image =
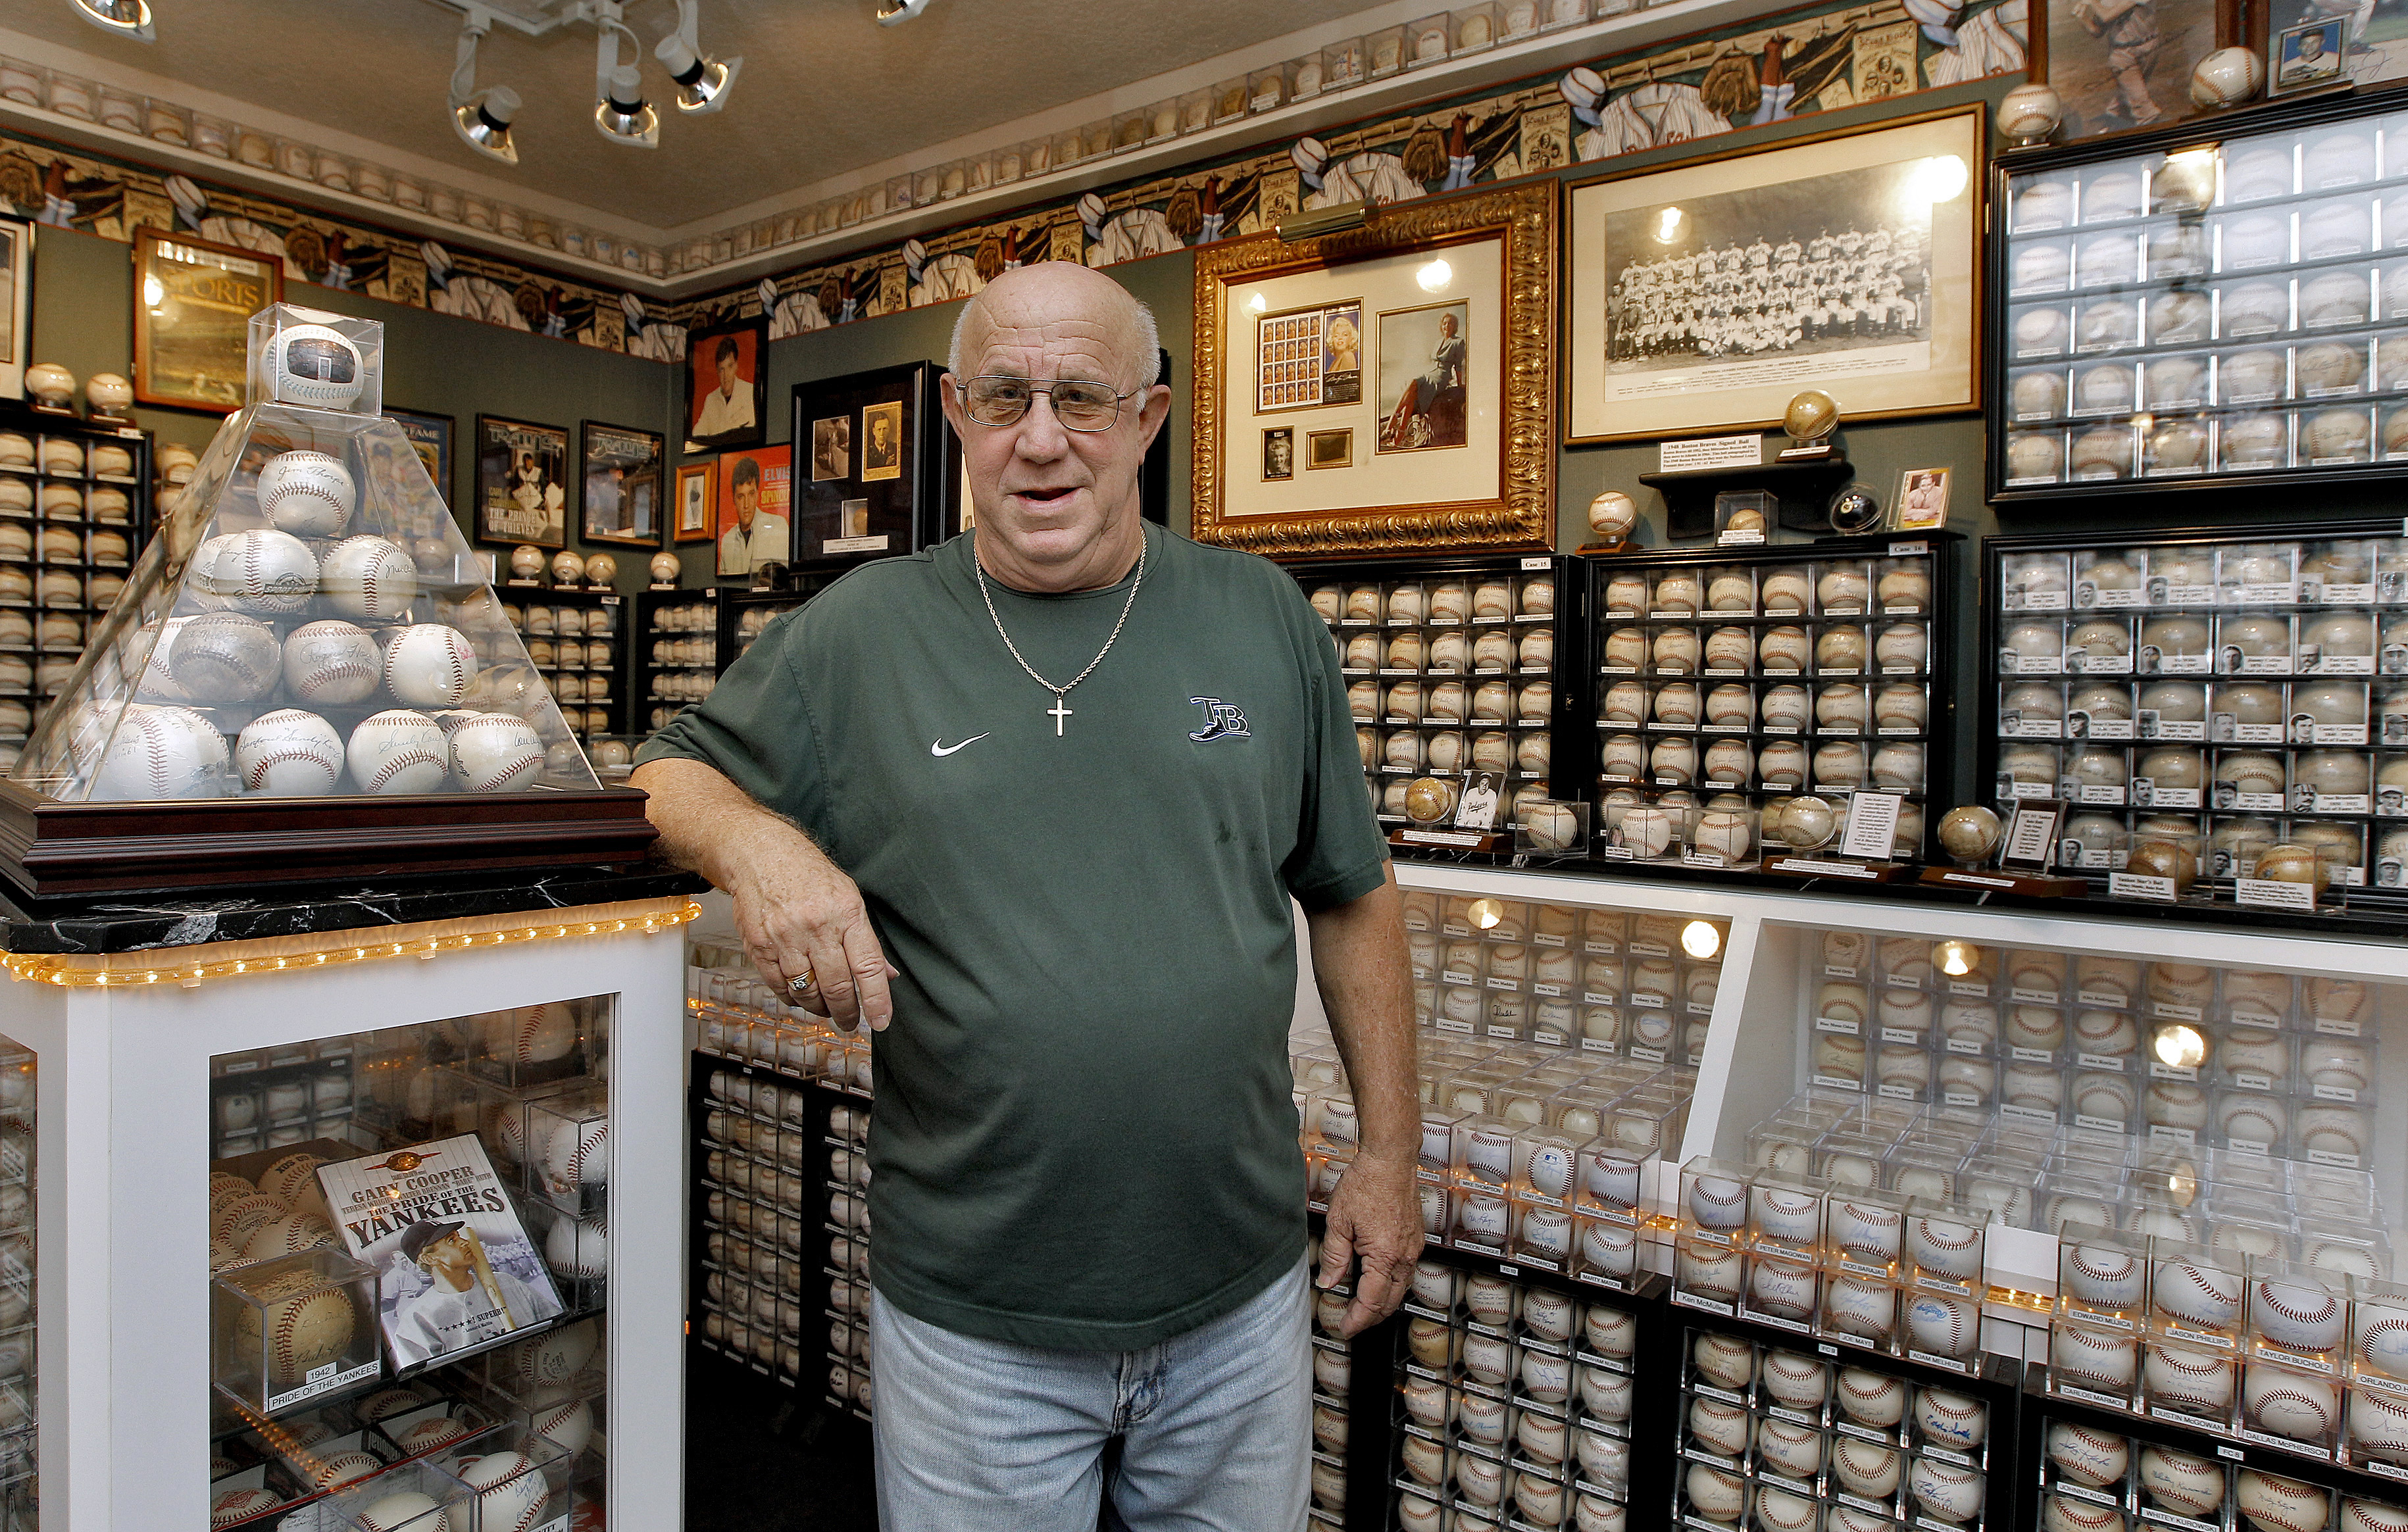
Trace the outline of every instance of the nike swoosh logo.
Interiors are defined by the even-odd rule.
[[[932,742],[930,752],[932,756],[940,758],[949,756],[989,736],[993,731],[988,731],[964,740],[951,747],[944,746],[940,740]]]

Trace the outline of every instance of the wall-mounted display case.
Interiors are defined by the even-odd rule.
[[[1577,721],[1585,635],[1577,614],[1579,569],[1576,560],[1552,555],[1491,555],[1436,559],[1311,561],[1288,565],[1339,648],[1369,792],[1383,826],[1404,826],[1406,785],[1426,776],[1461,786],[1474,771],[1499,773],[1500,828],[1531,799],[1579,799],[1586,780],[1583,741]]]
[[[2003,502],[2226,483],[2308,482],[2380,477],[2408,451],[2408,115],[2386,98],[2329,97],[2251,114],[2249,126],[2222,136],[2200,122],[2102,143],[2007,153],[1994,162],[1991,183],[1987,407],[1989,497]]]
[[[1593,679],[1594,789],[1599,808],[1593,854],[1624,865],[1691,869],[1754,868],[1764,851],[1761,822],[1768,804],[1807,793],[1828,796],[1842,812],[1858,789],[1904,795],[1893,847],[1900,859],[1924,860],[1928,804],[1949,805],[1953,695],[1948,638],[1958,536],[1940,532],[1901,538],[1861,537],[1747,548],[1702,548],[1584,557]]]
[[[2396,909],[2408,899],[2408,540],[2397,520],[1989,539],[1985,546],[1982,763],[1999,808],[2031,799],[2062,799],[2068,809],[2057,849],[2059,870],[2106,881],[2139,841],[2173,841],[2197,856],[2200,881],[2192,897],[2230,899],[2234,880],[2253,877],[2260,853],[2280,843],[2313,847],[2339,899],[2355,908]]]
[[[590,747],[599,737],[627,734],[630,709],[625,599],[617,594],[566,587],[530,588],[510,584],[497,589],[505,618],[524,637],[528,656],[559,706],[564,721]]]

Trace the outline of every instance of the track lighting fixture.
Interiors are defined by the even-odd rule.
[[[153,20],[148,0],[69,0],[71,8],[90,24],[119,36],[147,43],[155,41]]]
[[[889,26],[899,25],[919,16],[929,7],[933,0],[885,0],[875,17],[880,24]]]
[[[490,14],[473,6],[467,11],[458,43],[455,66],[449,98],[452,126],[462,140],[481,154],[505,164],[517,165],[518,155],[510,128],[522,101],[508,86],[478,91],[473,80],[480,41],[491,26]]]
[[[721,61],[697,51],[698,0],[680,0],[680,19],[677,28],[661,38],[653,52],[669,71],[678,87],[674,101],[680,111],[694,114],[718,111],[724,106],[743,61],[740,56]]]

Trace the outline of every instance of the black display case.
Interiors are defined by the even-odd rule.
[[[2032,801],[2065,803],[2056,869],[2107,885],[2139,840],[2175,841],[2198,857],[2200,879],[2184,902],[2235,912],[2236,880],[2250,877],[2258,852],[2283,842],[2315,847],[2333,883],[2324,905],[2367,914],[2408,915],[2408,531],[2397,518],[1986,539],[1984,550],[1980,763],[1985,795],[2001,809]]]
[[[1417,778],[1435,777],[1461,791],[1473,772],[1502,773],[1498,827],[1505,830],[1530,800],[1578,801],[1588,776],[1579,694],[1586,662],[1578,561],[1564,555],[1488,554],[1397,560],[1316,560],[1285,565],[1323,617],[1340,651],[1369,789],[1383,827],[1404,829],[1404,788]]]
[[[720,670],[721,604],[733,593],[715,586],[694,589],[638,593],[629,644],[632,671],[630,732],[646,737],[663,728],[685,705],[707,698]]]
[[[530,660],[543,676],[566,721],[589,748],[596,739],[629,733],[627,603],[618,593],[577,586],[541,586],[512,581],[498,586],[496,591],[527,645]]]
[[[2104,494],[2156,494],[2200,487],[2344,482],[2386,478],[2408,454],[2408,105],[2398,96],[2323,95],[2102,142],[2005,152],[1991,165],[1985,345],[1988,496],[2001,505]]]
[[[1950,602],[1960,534],[1938,532],[1739,547],[1709,547],[1584,555],[1583,604],[1589,616],[1580,722],[1596,809],[1591,853],[1621,868],[1755,873],[1767,848],[1760,822],[1769,804],[1810,792],[1842,806],[1859,789],[1902,795],[1894,854],[1904,861],[1925,861],[1931,806],[1949,807],[1954,704]],[[1630,822],[1640,809],[1670,809],[1669,815]]]

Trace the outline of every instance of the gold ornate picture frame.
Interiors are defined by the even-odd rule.
[[[1199,250],[1196,279],[1193,510],[1195,538],[1277,557],[1551,547],[1554,534],[1555,276],[1558,255],[1556,184],[1548,182],[1374,208],[1366,226],[1289,244],[1268,236]],[[1306,310],[1359,312],[1360,387],[1315,407],[1266,408],[1258,319]],[[1297,461],[1284,478],[1270,471],[1267,430],[1289,428],[1307,442],[1352,432],[1346,463]],[[1372,316],[1456,307],[1453,324],[1382,324]]]

